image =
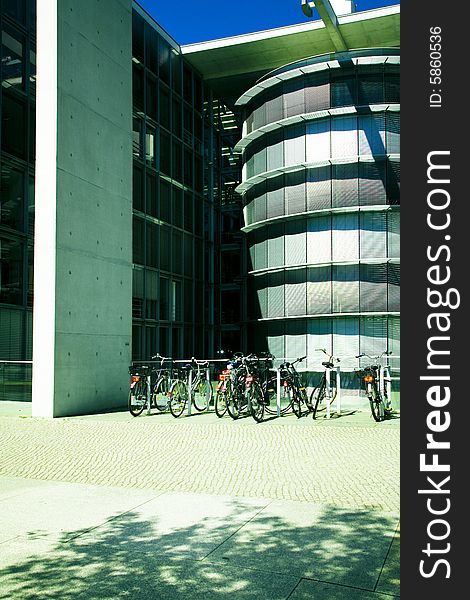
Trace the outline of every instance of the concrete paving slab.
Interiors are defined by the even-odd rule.
[[[400,533],[399,526],[394,538],[389,553],[387,557],[378,582],[377,589],[378,592],[393,594],[398,592],[400,588]]]
[[[126,532],[122,536],[129,548],[138,555],[145,547],[145,543],[151,540],[152,552],[157,552],[166,560],[173,557],[200,560],[209,554],[269,504],[267,500],[244,499],[184,493],[167,493],[142,505],[114,520],[113,526],[118,530],[122,528]],[[115,540],[111,538],[107,544],[103,538],[103,532],[109,527],[106,523],[76,540],[79,546],[89,546],[99,540],[106,551],[112,553],[115,546]]]
[[[11,492],[0,498],[0,530],[4,539],[20,536],[27,540],[38,538],[61,535],[63,540],[69,535],[74,535],[98,526],[110,519],[150,501],[163,492],[140,490],[124,490],[102,486],[39,481],[32,482],[19,479],[9,478],[5,481],[0,477],[0,489],[8,488]],[[14,485],[17,485],[17,493],[12,497]]]
[[[396,514],[377,511],[343,510],[327,506],[289,502],[273,502],[210,555],[206,560],[228,564],[265,569],[267,564],[272,572],[295,575],[374,591],[392,542],[398,519]]]
[[[302,579],[299,584],[289,598],[289,600],[391,600],[391,596],[359,589],[349,587]]]

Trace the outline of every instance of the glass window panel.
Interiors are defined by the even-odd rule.
[[[400,153],[400,117],[398,113],[394,112],[387,112],[386,123],[387,127],[386,136],[387,152],[390,154],[396,154]]]
[[[353,358],[346,358],[347,357],[354,357],[359,354],[359,318],[339,318],[333,319],[333,352],[336,357],[346,357],[341,361],[341,369],[348,370],[354,368],[357,364],[357,359]]]
[[[284,165],[284,150],[283,131],[281,130],[278,132],[276,132],[269,137],[269,145],[266,150],[266,171],[274,170],[280,168]]]
[[[145,264],[145,245],[144,247],[145,224],[144,220],[135,216],[133,218],[133,262],[139,264]]]
[[[324,348],[330,354],[332,350],[332,321],[330,317],[325,319],[314,319],[307,321],[307,350],[308,358],[307,367],[312,370],[322,372],[325,371],[321,365],[324,355],[316,350],[319,348]]]
[[[332,74],[331,81],[331,106],[334,107],[355,105],[357,97],[357,82],[355,73],[351,72],[347,74]]]
[[[146,318],[151,319],[159,319],[158,304],[158,282],[159,280],[158,273],[154,271],[147,270],[145,274],[146,278],[145,298],[146,304]],[[151,353],[155,354],[156,350]]]
[[[305,112],[307,113],[330,108],[330,84],[328,80],[328,75],[316,75],[318,76],[307,77],[305,84]]]
[[[144,270],[141,268],[135,268],[134,266],[132,273],[133,278],[132,295],[132,317],[135,319],[139,319],[144,317],[143,304],[144,306]]]
[[[400,311],[400,264],[392,263],[388,263],[388,311]]]
[[[306,242],[307,238],[306,233],[306,223],[304,219],[299,219],[301,220],[288,221],[285,226],[285,261],[286,265],[291,265],[306,264]]]
[[[283,317],[285,309],[284,290],[284,272],[277,272],[268,274],[268,315],[270,318],[277,317]]]
[[[133,64],[132,76],[133,86],[132,84],[133,98],[133,103],[134,109],[140,111],[144,111],[144,82],[143,84],[144,74],[143,70],[139,65]]]
[[[392,258],[400,258],[400,214],[397,210],[392,212],[388,213],[387,226],[388,224],[388,256]]]
[[[360,205],[368,205],[385,204],[387,200],[386,195],[386,162],[361,162],[359,166],[360,173],[359,184]]]
[[[292,173],[285,174],[285,194],[286,214],[296,214],[305,212],[306,208],[306,188],[305,179],[306,175],[305,170]]]
[[[159,296],[160,304],[160,320],[169,320],[170,311],[169,302],[169,280],[166,278],[160,277],[160,288],[159,292],[160,292]]]
[[[285,272],[285,294],[286,316],[301,316],[306,314],[306,295],[307,291],[306,276],[306,269],[298,269]]]
[[[20,171],[12,168],[5,164],[1,164],[0,194],[0,225],[2,225],[17,230],[23,230],[23,225],[24,191],[24,174]]]
[[[143,122],[140,118],[134,117],[133,120],[133,154],[134,158],[142,158],[143,154]]]
[[[333,265],[333,293],[332,300],[333,312],[359,312],[359,265]]]
[[[171,259],[171,240],[170,229],[162,226],[160,229],[160,268],[167,271],[170,271]]]
[[[147,74],[146,83],[146,114],[151,118],[155,120],[157,119],[157,105],[158,101],[157,94],[157,80]]]
[[[155,167],[155,129],[147,125],[146,128],[146,133],[145,154],[146,160],[149,165]]]
[[[292,361],[307,354],[307,334],[306,336],[307,328],[305,320],[294,320],[296,321],[286,322],[285,327],[285,350],[286,358]],[[296,367],[301,370],[304,367],[305,363],[302,363]]]
[[[145,38],[146,54],[145,59],[147,68],[149,68],[156,75],[158,71],[158,36],[156,32],[150,27],[146,25],[145,28]]]
[[[383,101],[383,74],[365,74],[361,72],[358,78],[359,96],[358,101],[360,105],[364,105],[382,103]]]
[[[133,170],[133,208],[140,211],[144,212],[143,182],[143,174],[142,169],[134,165]]]
[[[284,86],[283,101],[284,117],[294,116],[305,112],[305,103],[304,80],[302,79],[292,81],[288,81]]]
[[[331,278],[331,266],[324,266],[326,267],[310,268],[308,270],[307,293],[307,314],[326,314],[331,313],[331,289],[332,285]]]
[[[160,79],[168,85],[170,85],[170,74],[171,68],[170,59],[170,47],[162,37],[159,37],[159,53],[158,57],[159,61],[159,73]]]
[[[154,267],[154,268],[158,267],[158,228],[156,224],[146,221],[146,244],[147,248],[146,261],[147,266]]]
[[[160,151],[159,155],[160,159],[160,171],[167,175],[171,177],[171,150],[170,135],[164,131],[160,129]]]
[[[351,164],[346,164],[332,165],[332,187],[333,191],[332,202],[333,207],[344,207],[359,206],[358,175],[358,163],[353,163]]]
[[[175,186],[172,186],[172,206],[173,224],[176,226],[181,228],[183,225],[183,191]]]
[[[2,62],[1,66],[2,82],[2,86],[6,88],[11,87],[18,89],[24,89],[24,36],[6,27],[2,32]]]
[[[23,267],[24,242],[17,240],[12,240],[0,238],[0,302],[8,304],[23,304],[23,282],[24,278]]]
[[[160,112],[160,119],[159,121],[162,126],[169,130],[170,128],[170,100],[169,93],[165,87],[161,85],[159,94]]]
[[[362,317],[360,320],[360,353],[364,353],[370,356],[378,356],[387,350],[387,319],[383,317]]]
[[[146,213],[154,217],[158,217],[157,188],[157,181],[155,176],[152,172],[147,172],[146,177]]]
[[[25,141],[26,123],[26,113],[25,104],[20,100],[10,97],[7,93],[3,93],[2,102],[2,116],[1,139],[1,146],[2,150],[23,159],[26,159],[26,145]]]
[[[181,232],[173,229],[172,236],[172,268],[173,272],[179,275],[182,275],[183,269],[183,237]]]
[[[181,95],[182,89],[182,60],[180,54],[173,49],[171,49],[171,56],[172,78],[172,87],[174,91]]]

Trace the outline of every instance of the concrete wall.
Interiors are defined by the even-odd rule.
[[[131,0],[38,0],[38,55],[36,208],[33,353],[33,416],[60,416],[93,412],[125,404],[127,395],[127,368],[131,359],[132,237],[132,147]]]

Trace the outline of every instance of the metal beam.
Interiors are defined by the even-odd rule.
[[[336,51],[345,51],[349,49],[340,31],[337,16],[329,0],[315,0],[312,3],[317,10],[327,30]]]

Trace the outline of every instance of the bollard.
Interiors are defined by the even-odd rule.
[[[337,414],[341,416],[341,381],[340,366],[336,366],[336,406]]]
[[[330,417],[330,401],[331,396],[330,375],[330,369],[328,366],[326,369],[326,418],[329,419]]]
[[[147,377],[147,415],[151,415],[151,378],[150,373]]]
[[[277,378],[276,395],[277,413],[277,417],[280,417],[281,411],[281,373],[279,367],[277,370]]]
[[[192,369],[189,370],[189,371],[187,387],[188,387],[188,404],[187,415],[191,417],[192,401]]]

